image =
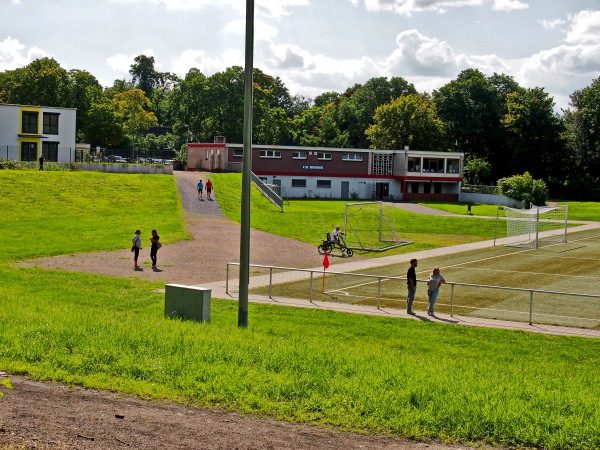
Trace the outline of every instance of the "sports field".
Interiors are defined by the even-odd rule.
[[[600,233],[596,230],[569,234],[569,243],[548,245],[536,250],[498,246],[480,250],[458,253],[451,253],[433,258],[420,260],[416,275],[420,281],[415,301],[417,310],[426,310],[427,300],[425,281],[434,266],[439,267],[448,284],[442,287],[435,312],[450,313],[452,308],[454,314],[520,321],[529,321],[530,315],[534,323],[542,323],[600,329],[600,298],[564,294],[577,294],[600,295]],[[406,290],[405,278],[409,256],[405,266],[394,265],[375,268],[360,272],[373,277],[327,274],[325,285],[325,293],[321,292],[322,284],[313,282],[312,297],[316,300],[344,302],[394,308],[405,308]],[[273,295],[308,297],[310,289],[308,280],[273,287]],[[557,294],[537,291],[561,292]]]

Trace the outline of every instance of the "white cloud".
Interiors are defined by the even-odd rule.
[[[546,31],[552,30],[560,26],[565,24],[567,22],[563,19],[557,18],[558,19],[549,20],[543,19],[538,21]]]
[[[445,13],[450,8],[490,6],[493,10],[500,11],[510,11],[530,8],[527,3],[517,0],[349,0],[355,7],[363,3],[365,7],[368,11],[388,11],[398,14],[409,15],[414,12],[418,12],[431,11],[441,13]]]
[[[571,44],[600,43],[600,11],[582,11],[569,17],[571,21],[571,25],[564,42]]]
[[[134,63],[134,59],[138,56],[143,54],[148,57],[155,57],[153,49],[148,49],[134,54],[128,55],[122,53],[118,53],[114,55],[107,58],[106,63],[112,70],[113,73],[117,74],[117,76],[122,77],[128,78],[131,65]],[[162,65],[155,61],[155,70],[162,70]]]
[[[276,27],[269,25],[262,21],[255,19],[254,24],[254,37],[255,41],[260,40],[270,40],[274,38],[278,35],[278,30]],[[234,34],[243,35],[245,34],[246,28],[245,19],[239,19],[230,22],[225,26],[224,31]]]
[[[18,41],[20,40],[7,36],[0,44],[0,71],[13,70],[17,68],[22,67],[39,58],[50,57],[51,55],[38,47],[31,47],[24,55],[25,46]]]

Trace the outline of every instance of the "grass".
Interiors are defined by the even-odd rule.
[[[346,200],[291,200],[285,204],[283,214],[255,189],[251,190],[251,226],[262,231],[317,245],[325,238],[326,232],[331,232],[335,225],[343,226]],[[381,254],[373,253],[365,253],[370,257],[385,256],[484,240],[493,239],[496,225],[495,220],[464,217],[452,217],[438,216],[433,219],[429,216],[411,213],[398,208],[394,212],[395,225],[400,238],[414,242],[410,246],[402,247]],[[212,174],[219,204],[227,217],[236,222],[240,222],[241,212],[239,205],[241,194],[241,174]],[[506,236],[506,230],[499,231],[499,237]],[[222,191],[218,186],[226,186]]]
[[[7,264],[30,255],[103,250],[128,246],[133,228],[156,227],[168,241],[186,237],[175,185],[171,177],[57,172],[56,177],[24,172],[0,172],[2,194],[2,227],[19,245],[12,245],[0,264],[0,369],[8,373],[167,400],[373,434],[387,434],[419,439],[432,439],[554,449],[592,449],[600,447],[600,412],[596,405],[600,394],[600,340],[470,328],[250,303],[248,329],[237,328],[237,302],[213,299],[210,325],[164,319],[164,296],[155,293],[162,285],[137,279],[115,278],[33,268],[18,268]],[[310,216],[301,223],[276,224],[279,231],[310,226],[321,232],[321,220],[330,226],[334,202],[299,202],[295,218]],[[236,210],[240,203],[224,199],[237,188],[215,174],[215,187],[221,209]],[[406,217],[424,235],[435,235],[438,230],[427,216]],[[444,233],[451,233],[475,218],[443,223]],[[262,228],[276,217],[270,214],[252,214]],[[38,239],[37,230],[48,220],[51,226]],[[312,242],[320,233],[297,231]],[[474,228],[468,236],[483,237]],[[62,236],[71,229],[76,237]],[[49,238],[61,243],[45,245]],[[252,198],[255,210],[260,199]],[[52,204],[50,213],[42,205]],[[277,221],[288,215],[277,213]]]
[[[172,177],[164,175],[122,175],[91,172],[39,171],[5,171],[0,171],[0,185],[2,193],[0,200],[0,227],[3,231],[3,241],[0,262],[37,257],[111,250],[130,247],[134,231],[139,228],[148,237],[152,229],[159,230],[161,241],[167,243],[189,238],[182,220],[182,209]]]
[[[43,270],[0,267],[3,282],[0,315],[0,367],[9,373],[156,398],[274,417],[286,420],[332,426],[353,431],[399,435],[417,439],[439,438],[445,441],[479,442],[548,448],[598,448],[600,415],[596,401],[599,396],[600,340],[557,337],[501,330],[477,329],[255,304],[250,305],[250,328],[238,329],[236,302],[213,300],[210,325],[163,319],[163,297],[152,292],[159,285],[141,281]]]

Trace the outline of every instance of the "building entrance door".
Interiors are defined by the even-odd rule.
[[[389,183],[383,183],[377,182],[376,185],[375,197],[380,200],[387,199],[389,195]]]
[[[344,199],[348,199],[349,197],[349,182],[347,181],[342,181],[341,186],[341,198]]]

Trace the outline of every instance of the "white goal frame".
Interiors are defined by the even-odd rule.
[[[524,248],[537,249],[544,244],[567,243],[568,211],[568,205],[544,206],[536,206],[531,204],[529,209],[522,209],[512,208],[505,206],[507,233],[507,241],[506,246]],[[499,215],[497,214],[496,231],[498,227]],[[499,212],[500,206],[497,207]]]
[[[395,208],[393,205],[388,205],[383,202],[373,202],[347,203],[345,207],[344,222],[344,231],[348,248],[365,251],[380,252],[410,244],[413,242],[400,238],[395,225],[395,221],[393,212]],[[371,220],[377,219],[377,229],[363,229],[360,214],[367,214]]]

